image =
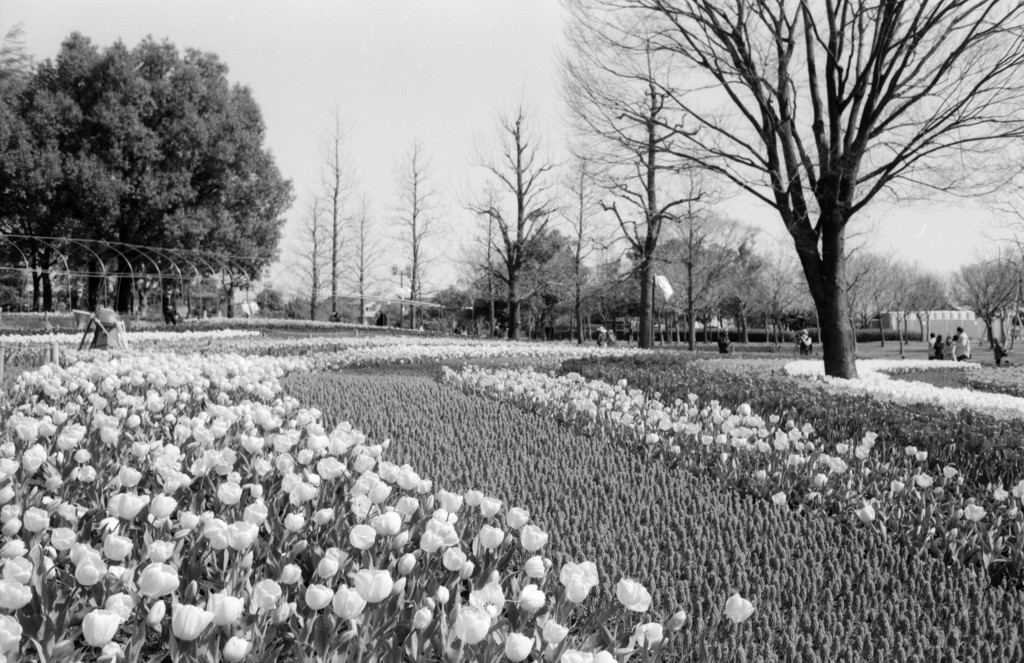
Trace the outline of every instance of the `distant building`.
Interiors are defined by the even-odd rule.
[[[947,336],[955,333],[958,327],[962,327],[971,338],[979,339],[987,335],[987,328],[984,321],[978,318],[973,310],[936,310],[926,312],[923,334],[924,338],[933,333],[937,335]],[[901,321],[903,313],[894,311],[881,314],[881,325],[884,330],[896,330],[897,321]],[[915,336],[922,331],[917,313],[912,312],[907,315],[906,324],[907,332]],[[1001,322],[997,319],[994,323],[994,332],[998,335],[1001,330]]]

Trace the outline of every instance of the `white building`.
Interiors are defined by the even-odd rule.
[[[936,310],[925,312],[923,337],[933,333],[937,335],[947,336],[955,333],[958,327],[962,327],[972,339],[980,339],[987,336],[987,328],[984,321],[977,317],[974,311],[966,310]],[[894,330],[898,321],[902,324],[903,316],[902,312],[891,311],[881,314],[882,329]],[[906,331],[915,336],[922,331],[917,312],[910,312],[906,317]],[[1001,321],[997,320],[994,323],[994,333],[998,336],[1001,331]]]

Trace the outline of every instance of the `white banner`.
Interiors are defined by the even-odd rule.
[[[663,294],[665,301],[669,300],[673,296],[674,291],[666,277],[662,275],[655,275],[655,282],[656,284]]]

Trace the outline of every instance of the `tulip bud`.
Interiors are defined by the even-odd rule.
[[[335,614],[340,618],[344,620],[350,620],[361,614],[367,604],[355,589],[343,584],[335,593],[332,603],[332,607]]]
[[[213,615],[213,623],[220,626],[225,626],[233,624],[237,622],[241,619],[244,608],[244,599],[232,596],[223,592],[210,595],[207,602],[207,608]]]
[[[519,608],[526,613],[532,613],[541,609],[546,604],[546,597],[543,591],[533,584],[529,584],[520,590],[519,601]]]
[[[301,570],[297,565],[291,564],[287,564],[282,568],[280,580],[282,584],[290,585],[301,581],[302,577]]]
[[[331,603],[335,593],[329,588],[320,584],[312,584],[307,587],[304,597],[307,606],[312,610],[317,611],[321,610]]]
[[[568,629],[552,619],[548,619],[545,623],[542,630],[543,639],[550,644],[557,645],[561,643],[568,634]]]
[[[410,536],[407,530],[399,533],[392,537],[391,546],[392,550],[398,552],[405,548],[408,543]]]
[[[413,630],[420,630],[429,625],[432,618],[431,610],[427,607],[420,607],[413,616],[412,624]]]
[[[665,626],[667,630],[675,632],[680,630],[685,623],[688,614],[683,610],[680,610],[673,615],[668,621]]]
[[[444,586],[439,586],[435,593],[435,597],[438,603],[442,605],[446,605],[450,597],[449,590]]]
[[[102,647],[111,641],[121,623],[121,618],[115,611],[103,609],[96,609],[86,615],[82,623],[82,633],[87,643],[94,647]]]
[[[22,523],[20,519],[16,517],[12,517],[5,522],[2,529],[3,534],[9,537],[15,536],[20,530],[22,526]]]
[[[406,553],[399,561],[397,565],[397,571],[400,576],[408,576],[416,566],[416,559],[414,555],[410,553]]]
[[[505,642],[504,652],[506,657],[511,661],[517,662],[525,660],[530,654],[534,646],[534,639],[518,633],[510,633]]]
[[[539,556],[533,556],[526,561],[523,568],[528,577],[536,579],[544,577],[546,570],[543,559]]]
[[[195,605],[185,604],[175,604],[172,609],[172,621],[171,626],[172,632],[177,639],[185,641],[195,640],[210,624],[214,618],[214,614]]]
[[[460,570],[459,575],[462,580],[467,580],[472,577],[472,576],[475,571],[475,566],[471,561],[467,561]]]
[[[237,663],[243,660],[247,657],[252,645],[249,641],[237,636],[232,636],[225,644],[223,648],[223,658],[231,663]]]
[[[287,621],[291,614],[291,606],[294,604],[288,603],[283,603],[273,612],[273,621],[277,624],[282,624]]]
[[[146,623],[148,626],[155,627],[160,625],[166,613],[166,604],[162,601],[156,601],[150,608],[147,614]]]

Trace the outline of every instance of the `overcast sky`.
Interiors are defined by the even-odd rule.
[[[0,31],[17,24],[24,26],[27,48],[39,60],[55,56],[63,39],[76,29],[103,47],[121,39],[131,48],[147,35],[217,54],[230,67],[229,78],[250,88],[263,111],[269,145],[284,176],[293,182],[297,198],[285,230],[284,254],[294,253],[297,220],[305,200],[318,188],[322,137],[336,105],[348,128],[347,147],[359,190],[366,193],[381,230],[390,237],[398,232],[388,226],[395,203],[395,163],[413,140],[420,139],[433,163],[436,187],[444,194],[449,230],[428,249],[436,258],[427,277],[428,291],[458,280],[458,268],[449,262],[470,234],[474,220],[464,209],[480,172],[473,165],[477,146],[495,136],[497,113],[523,99],[543,130],[554,159],[562,156],[567,135],[556,70],[564,20],[558,0],[346,0],[287,2],[275,0],[0,0]],[[868,210],[871,248],[919,262],[924,268],[947,274],[991,247],[984,235],[998,220],[984,209],[949,205],[887,204]],[[772,210],[736,200],[726,203],[726,212],[768,229],[775,239],[765,238],[765,243],[786,246],[782,224]],[[404,262],[396,249],[384,255],[384,270]],[[292,277],[280,264],[270,272],[280,285]]]

